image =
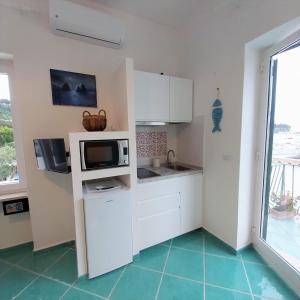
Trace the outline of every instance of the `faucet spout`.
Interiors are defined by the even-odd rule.
[[[170,157],[171,152],[173,156],[173,159],[175,159],[175,154],[174,150],[169,150],[167,153],[167,164],[170,165],[171,164]]]

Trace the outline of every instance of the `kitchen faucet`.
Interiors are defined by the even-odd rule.
[[[170,160],[170,157],[169,156],[171,152],[173,155],[173,159],[175,159],[175,154],[174,150],[169,150],[167,153],[167,164],[170,165],[172,164]]]

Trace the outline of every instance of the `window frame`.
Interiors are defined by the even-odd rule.
[[[19,177],[19,182],[14,182],[0,183],[0,194],[7,194],[17,192],[26,191],[27,186],[25,170],[25,164],[23,147],[22,140],[22,135],[20,121],[20,117],[19,108],[15,102],[14,84],[13,61],[11,60],[4,60],[0,59],[0,74],[8,74],[11,106],[12,116],[12,122],[14,135],[14,139],[16,151],[16,155]]]
[[[271,57],[286,49],[300,39],[300,30],[298,30],[269,47],[260,52],[260,66],[263,66],[263,70],[259,76],[260,85],[258,88],[258,96],[259,102],[257,108],[257,118],[256,120],[260,129],[257,133],[256,143],[256,148],[258,157],[257,161],[256,172],[254,180],[255,184],[255,197],[253,213],[253,240],[252,240],[254,248],[259,252],[271,267],[275,269],[296,292],[299,293],[298,285],[300,273],[278,253],[272,248],[267,243],[262,237],[261,231],[263,207],[264,203],[263,201],[265,170],[265,157],[268,145],[267,141],[269,133],[269,120],[268,116],[270,105],[269,99],[270,73],[272,70],[270,66]]]

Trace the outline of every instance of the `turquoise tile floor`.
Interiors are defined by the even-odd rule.
[[[134,262],[122,268],[91,280],[84,276],[77,280],[76,269],[76,254],[74,246],[70,243],[34,253],[30,244],[0,251],[0,300],[10,299],[37,300],[53,299],[82,300],[104,299],[115,300],[238,300],[267,300],[284,299],[288,300],[299,299],[286,285],[265,263],[253,248],[247,248],[235,256],[232,250],[210,234],[202,230],[197,230],[143,251],[134,258]]]

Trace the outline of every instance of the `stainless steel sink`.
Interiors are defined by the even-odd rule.
[[[137,171],[137,177],[140,179],[155,177],[160,176],[160,174],[158,174],[152,171],[145,168],[138,168]]]
[[[165,167],[176,171],[186,171],[191,170],[190,168],[179,165],[175,165],[177,164],[173,165],[168,165]]]

